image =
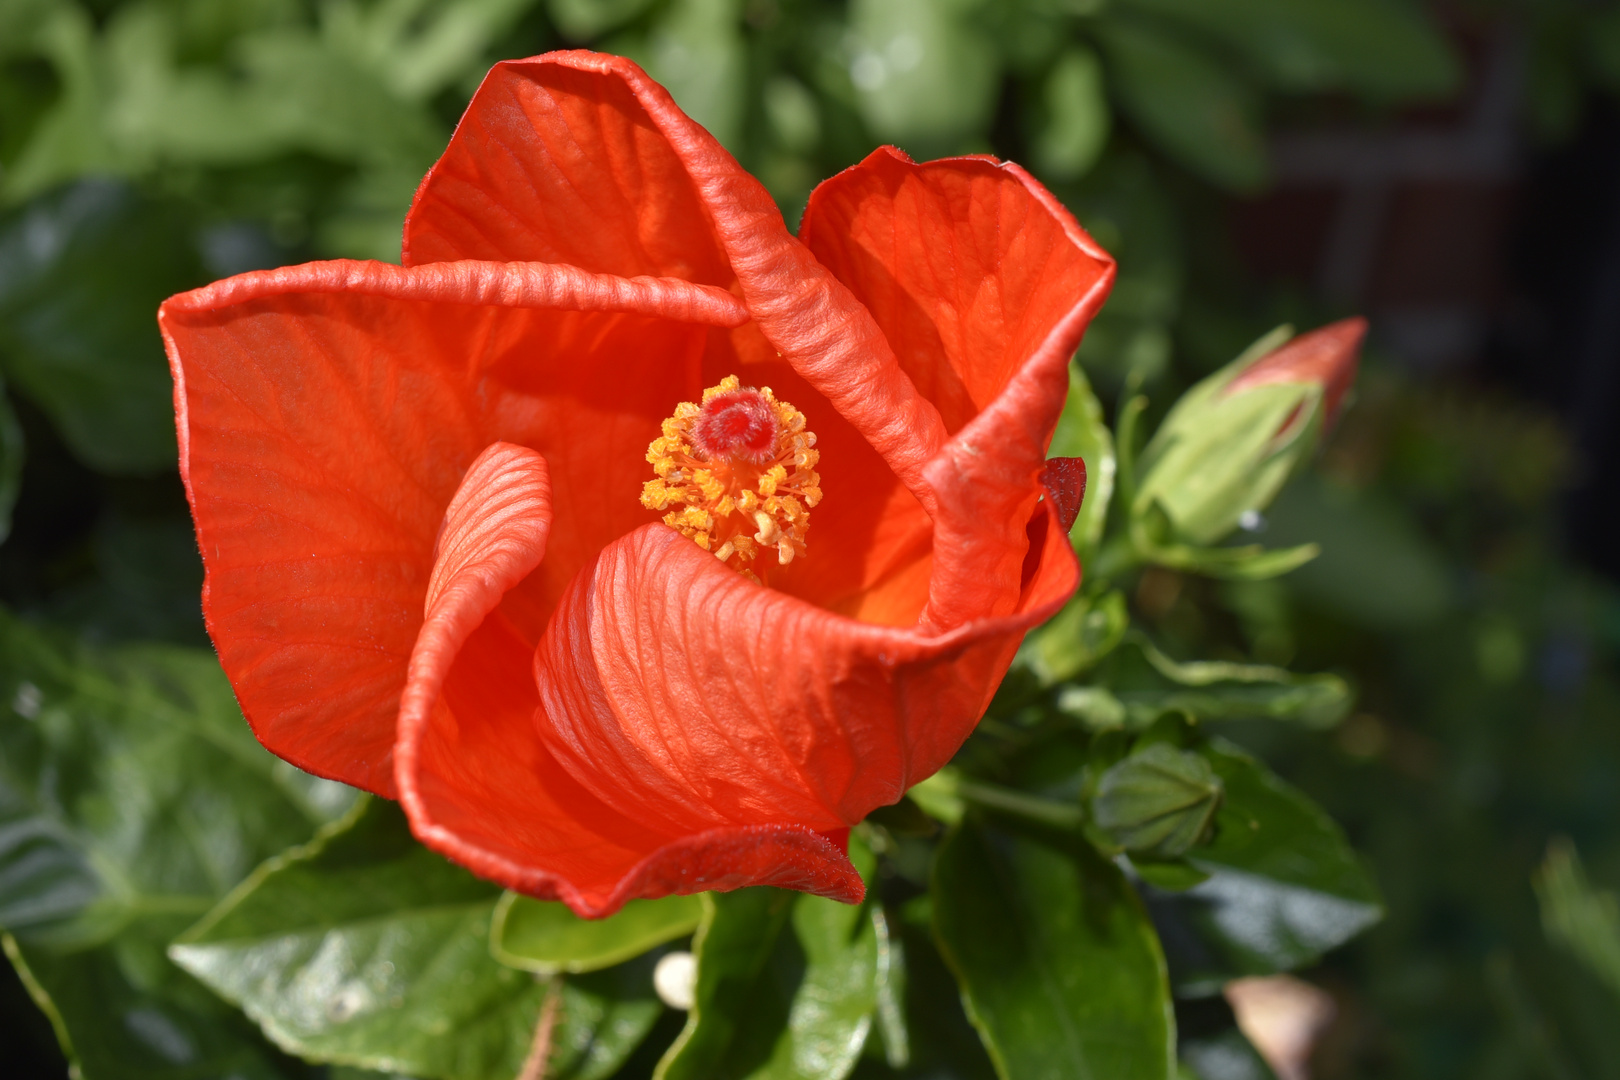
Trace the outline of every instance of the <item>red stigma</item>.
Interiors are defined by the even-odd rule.
[[[778,425],[774,411],[763,395],[753,388],[742,388],[709,398],[693,425],[691,437],[693,448],[707,461],[721,458],[744,459],[759,464],[769,461],[776,452]]]

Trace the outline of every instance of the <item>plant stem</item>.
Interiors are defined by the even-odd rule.
[[[1083,812],[1078,805],[1031,795],[986,782],[963,777],[956,782],[956,794],[965,801],[1064,829],[1078,829],[1083,821]]]
[[[547,1075],[553,1034],[561,1004],[561,979],[554,976],[550,981],[538,1018],[530,1050],[517,1080],[546,1080]]]

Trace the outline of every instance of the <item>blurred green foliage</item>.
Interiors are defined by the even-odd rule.
[[[1100,547],[1114,474],[1113,422],[1142,395],[1148,432],[1177,396],[1279,321],[1311,326],[1343,313],[1244,275],[1221,231],[1221,198],[1266,187],[1265,128],[1279,109],[1308,118],[1317,104],[1375,119],[1460,92],[1464,62],[1429,8],[1404,0],[141,0],[0,0],[0,522],[14,520],[0,559],[0,599],[54,630],[6,619],[1,859],[7,951],[57,1003],[57,1024],[112,1002],[139,1020],[75,1047],[88,1080],[135,1061],[166,1077],[164,1048],[242,1076],[307,1074],[162,956],[162,945],[265,858],[339,814],[255,751],[203,653],[131,642],[201,643],[200,572],[174,462],[168,377],[152,313],[166,294],[227,274],[315,257],[397,258],[404,208],[490,62],[567,46],[607,49],[636,58],[768,185],[792,223],[814,184],[888,140],[919,157],[991,151],[1031,166],[1121,263],[1118,287],[1082,346],[1061,452],[1086,456],[1093,486],[1076,540],[1088,557]],[[1620,1000],[1613,988],[1613,903],[1559,847],[1531,890],[1550,835],[1572,836],[1601,887],[1620,885],[1620,598],[1560,557],[1554,502],[1572,467],[1557,427],[1513,401],[1410,379],[1375,356],[1317,471],[1294,480],[1252,530],[1272,550],[1319,542],[1321,556],[1281,578],[1218,581],[1160,564],[1131,570],[1080,598],[1037,640],[955,774],[876,819],[870,833],[900,904],[845,926],[810,902],[721,899],[698,932],[751,943],[758,965],[701,987],[787,1016],[796,1005],[758,989],[782,972],[828,972],[828,1031],[875,1024],[856,1076],[1130,1072],[1097,1034],[1123,1022],[1168,1045],[1169,1020],[1149,1015],[1167,980],[1195,995],[1233,974],[1307,964],[1370,922],[1379,907],[1344,838],[1370,858],[1387,911],[1384,923],[1315,971],[1341,1008],[1317,1066],[1322,1077],[1620,1076]],[[1183,771],[1161,836],[1119,778],[1099,789],[1147,903],[1112,863],[1092,870],[1111,937],[1019,905],[1029,896],[1069,897],[1085,855],[999,830],[995,801],[1081,798],[1045,773],[1084,754],[1119,769],[1127,737]],[[1591,93],[1620,90],[1620,6],[1574,0],[1447,6],[1453,20],[1516,19],[1529,45],[1526,103],[1536,131],[1551,140],[1572,132]],[[198,832],[154,861],[108,824],[126,804],[146,815],[210,795],[230,812],[196,813]],[[244,778],[227,792],[143,790],[154,774],[131,765],[167,739],[165,753],[228,759]],[[573,1076],[632,1052],[652,1012],[625,1012],[619,1041],[593,1041],[613,1006],[574,992]],[[1308,838],[1315,863],[1278,869],[1259,848],[1193,847],[1210,813]],[[1026,882],[1013,894],[962,891],[942,906],[925,891],[937,828],[920,810],[969,817],[932,872]],[[1114,1001],[1149,1003],[1123,1018],[1087,1012],[1080,990],[1042,967],[1046,947],[1112,972]],[[1219,931],[1225,954],[1192,949],[1245,887],[1277,899],[1271,937]],[[703,1025],[699,1010],[683,1056],[793,1055],[803,1027],[756,1048]],[[523,1023],[490,1022],[489,1060],[513,1058],[539,992],[504,985],[492,962],[483,973]],[[1182,1046],[1244,1045],[1216,1003],[1180,1002]],[[1019,1065],[1018,1031],[1050,1021],[1080,1016],[1068,1057]],[[193,950],[258,948],[251,917],[278,886],[268,874],[234,903],[240,934],[197,939]],[[383,1059],[366,1046],[312,1056],[481,1077],[488,1066]],[[1154,723],[1167,712],[1195,717],[1234,740],[1187,747]],[[851,964],[893,972],[875,1003],[835,992]],[[1045,742],[1027,702],[1079,675],[1044,705],[1085,733]],[[664,1021],[625,1069],[644,1076],[679,1028]],[[95,743],[62,789],[49,761],[74,741]],[[1250,757],[1254,753],[1324,804],[1342,830]],[[321,877],[318,844],[276,872]],[[153,866],[169,868],[157,906],[138,904]],[[79,952],[47,951],[64,926],[82,938]],[[989,923],[1006,933],[990,943],[962,929]],[[320,843],[359,842],[335,826]],[[232,842],[244,814],[264,819]],[[324,1032],[287,1037],[306,1051]]]

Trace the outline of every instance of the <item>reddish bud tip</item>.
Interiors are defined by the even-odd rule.
[[[692,428],[692,446],[706,460],[739,459],[763,464],[777,452],[778,422],[770,403],[756,389],[745,387],[715,396],[705,402]]]
[[[1354,379],[1358,363],[1360,345],[1367,331],[1367,321],[1359,316],[1337,322],[1302,335],[1255,362],[1228,385],[1225,392],[1229,394],[1259,386],[1281,383],[1316,383],[1324,387],[1324,415],[1329,424],[1335,418],[1344,396]]]

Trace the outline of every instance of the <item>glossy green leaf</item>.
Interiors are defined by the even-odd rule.
[[[98,471],[137,474],[173,466],[175,459],[172,384],[155,319],[156,306],[170,294],[200,283],[205,276],[189,236],[189,223],[171,207],[149,201],[117,182],[91,179],[45,196],[0,217],[0,361],[11,384],[46,411],[73,452]]]
[[[1111,116],[1106,96],[1101,62],[1093,50],[1078,44],[1070,47],[1058,60],[1046,78],[1044,93],[1046,116],[1033,145],[1036,164],[1043,173],[1055,179],[1066,180],[1081,177],[1093,167],[1105,146],[1111,129]]]
[[[640,955],[657,946],[691,933],[700,922],[704,906],[698,896],[672,896],[654,900],[633,900],[609,918],[594,920],[580,919],[559,901],[540,901],[508,891],[496,906],[490,944],[495,959],[510,966],[539,973],[586,972],[608,967]]]
[[[164,957],[166,943],[274,850],[303,839],[351,803],[352,790],[305,775],[267,754],[252,737],[213,655],[205,650],[146,646],[91,650],[0,613],[0,926],[12,933],[13,949],[86,1080],[199,1075],[276,1076],[281,1059],[252,1029]]]
[[[935,928],[942,952],[959,980],[968,1011],[1005,1080],[1032,1078],[1170,1078],[1174,1067],[1174,1025],[1164,961],[1151,922],[1119,869],[1075,840],[1061,848],[1039,840],[1000,833],[971,820],[950,834],[937,856],[933,884]]]
[[[1196,995],[1214,993],[1228,978],[1290,970],[1312,962],[1377,922],[1383,914],[1379,893],[1339,827],[1321,809],[1250,756],[1224,740],[1214,740],[1201,750],[1222,782],[1225,793],[1211,842],[1187,853],[1187,863],[1210,876],[1209,880],[1175,896],[1149,893],[1149,906],[1165,940],[1179,992]]]
[[[1089,801],[1093,823],[1120,848],[1154,858],[1173,858],[1183,855],[1205,838],[1221,800],[1222,786],[1206,759],[1194,752],[1180,750],[1165,742],[1154,742],[1139,748],[1103,772]]]
[[[1225,0],[1217,5],[1195,0],[1122,0],[1121,6],[1172,19],[1241,53],[1273,86],[1296,91],[1348,90],[1384,100],[1445,97],[1461,85],[1462,65],[1445,35],[1420,5],[1393,0]]]
[[[373,799],[309,843],[270,860],[169,949],[174,961],[249,1015],[277,1045],[301,1057],[442,1080],[507,1080],[518,1072],[527,1056],[547,984],[496,962],[487,951],[491,919],[500,891],[416,843],[397,805]],[[651,959],[563,982],[552,1077],[608,1076],[645,1035],[661,1010],[651,988]]]
[[[966,24],[961,5],[928,0],[851,0],[848,19],[855,47],[847,69],[863,119],[879,138],[898,141],[921,159],[953,147],[963,139],[982,130],[995,105],[1000,62],[992,41]]]
[[[867,907],[769,888],[750,888],[731,893],[704,894],[706,914],[694,941],[697,969],[696,1001],[685,1029],[658,1067],[658,1080],[841,1080],[855,1067],[872,1027],[881,985],[890,978],[878,965],[895,954],[881,947],[879,919]],[[870,878],[870,857],[854,838],[850,855]]]
[[[1104,418],[1102,408],[1083,370],[1077,365],[1071,365],[1068,397],[1048,452],[1051,457],[1080,457],[1085,462],[1087,485],[1080,511],[1070,531],[1071,539],[1083,560],[1095,549],[1100,541],[1113,493],[1117,466],[1112,435]]]
[[[1240,192],[1257,190],[1265,181],[1268,173],[1257,93],[1211,55],[1147,25],[1112,17],[1100,27],[1111,85],[1125,113],[1150,141],[1180,164],[1221,187]]]

